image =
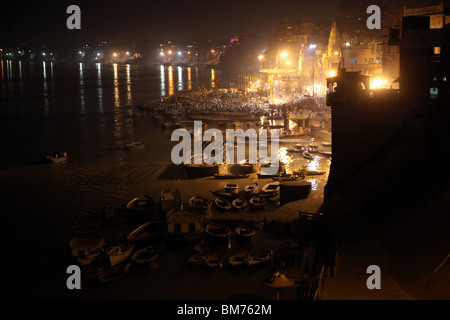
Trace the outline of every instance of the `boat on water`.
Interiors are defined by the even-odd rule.
[[[223,264],[223,256],[218,253],[211,253],[205,258],[204,262],[207,266],[213,269],[222,268]]]
[[[331,151],[319,150],[319,153],[324,156],[326,157],[330,157],[332,156],[332,152]]]
[[[135,244],[152,239],[158,235],[163,231],[164,225],[161,221],[155,221],[157,220],[153,221],[149,221],[143,224],[131,232],[126,238],[129,244]]]
[[[216,174],[214,175],[215,179],[242,179],[249,178],[249,174]]]
[[[262,264],[271,260],[273,256],[273,250],[267,250],[261,253],[250,257],[247,263],[249,267],[250,266],[253,266]]]
[[[103,238],[99,239],[89,238],[79,238],[75,237],[69,242],[72,252],[72,256],[77,259],[80,265],[87,265],[95,261],[100,255],[103,251],[105,242]]]
[[[249,174],[259,172],[261,167],[261,163],[258,162],[253,164],[248,161],[250,160],[246,160],[238,164],[239,168],[239,173],[245,175],[245,174]]]
[[[110,266],[114,266],[119,264],[123,262],[129,258],[131,254],[134,249],[134,245],[124,245],[120,244],[122,245],[117,245],[106,249],[105,252],[110,264]]]
[[[214,238],[218,238],[220,239],[227,238],[231,235],[231,231],[227,226],[213,222],[208,224],[205,228],[205,230],[206,234]]]
[[[203,197],[199,196],[194,196],[190,198],[188,203],[190,207],[192,210],[201,214],[206,214],[210,213],[212,204],[209,200]]]
[[[230,257],[229,257],[228,261],[230,265],[234,267],[244,265],[246,265],[249,259],[250,259],[250,255],[247,251],[243,251],[235,254]]]
[[[132,150],[141,149],[145,147],[145,142],[141,141],[135,141],[137,142],[132,142],[124,145],[124,149],[127,150]]]
[[[65,161],[68,159],[68,155],[67,152],[63,151],[65,152],[53,152],[46,156],[46,160],[52,163],[60,163]]]
[[[235,230],[236,235],[241,238],[249,239],[253,237],[256,233],[254,229],[246,225],[239,225]]]
[[[237,210],[245,209],[248,203],[247,200],[241,197],[237,197],[237,198],[233,200],[231,204],[234,209]]]
[[[302,154],[303,158],[308,159],[314,159],[314,156],[312,155],[311,154],[309,151],[305,150]]]
[[[274,182],[270,182],[264,185],[261,190],[260,195],[275,195],[279,193],[280,185],[280,181],[272,181]]]
[[[100,283],[104,283],[113,281],[118,279],[122,277],[128,272],[131,265],[131,262],[127,262],[129,263],[125,263],[117,265],[108,270],[99,270],[99,272],[97,278]]]
[[[224,186],[225,192],[228,192],[233,194],[237,194],[239,190],[239,185],[235,183],[229,183]]]
[[[244,192],[247,194],[255,194],[259,191],[259,187],[258,183],[254,183],[249,185],[248,185],[244,187]]]
[[[230,202],[227,200],[221,197],[216,197],[215,201],[214,202],[217,208],[221,210],[221,211],[225,211],[230,210],[232,206]]]
[[[140,264],[146,264],[151,263],[157,260],[159,256],[159,252],[157,248],[153,246],[149,246],[139,250],[134,253],[131,259],[134,262]]]
[[[205,177],[212,176],[216,174],[219,174],[219,165],[217,164],[183,164],[183,166],[186,172],[186,174],[189,179],[193,179]]]
[[[266,200],[262,197],[258,196],[254,196],[249,200],[249,204],[251,208],[251,209],[258,210],[263,210],[266,203]]]
[[[152,197],[145,195],[141,195],[143,196],[136,197],[131,200],[127,205],[126,207],[127,209],[138,210],[143,210],[152,212],[154,207],[155,202],[154,201]]]
[[[288,181],[294,181],[298,180],[303,179],[303,176],[298,174],[281,174],[281,175],[273,177],[273,181],[279,181],[277,182]]]

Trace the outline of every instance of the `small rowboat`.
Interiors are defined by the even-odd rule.
[[[132,257],[132,261],[139,264],[145,264],[153,262],[159,257],[159,253],[158,249],[152,246],[151,246],[144,248],[137,251]]]
[[[139,141],[130,143],[124,145],[124,149],[127,150],[131,150],[144,148],[145,146],[145,142]]]
[[[215,179],[244,179],[249,177],[249,174],[216,174],[214,175]]]
[[[245,198],[237,197],[239,198],[234,199],[232,203],[233,208],[237,210],[239,210],[244,209],[247,205],[247,200],[243,199]]]
[[[220,254],[216,253],[212,253],[208,255],[204,261],[207,266],[213,269],[218,268],[222,268],[223,262],[223,258]]]
[[[230,236],[231,235],[231,231],[227,226],[216,223],[209,223],[205,228],[205,232],[210,236],[217,238],[226,238]]]
[[[250,258],[250,254],[246,251],[242,251],[244,252],[240,252],[233,255],[228,259],[229,264],[234,267],[247,264],[247,263]]]
[[[63,152],[53,152],[45,158],[49,161],[55,163],[59,163],[67,160],[68,156],[68,155],[65,151]]]
[[[230,210],[232,205],[231,204],[229,201],[221,197],[217,197],[215,200],[215,204],[221,211],[225,211]]]
[[[106,251],[106,255],[108,258],[111,267],[119,264],[123,262],[128,259],[134,249],[134,245],[118,245],[116,246],[107,248]]]
[[[311,153],[305,150],[302,155],[303,157],[303,158],[307,159],[311,159],[315,158],[310,154]]]
[[[212,246],[210,242],[202,240],[203,241],[201,241],[195,245],[194,244],[193,250],[199,252],[206,252],[210,251]]]
[[[274,182],[270,182],[264,185],[261,191],[261,194],[264,195],[269,195],[276,194],[279,192],[280,186],[280,182],[278,181],[272,181]]]
[[[256,233],[254,229],[248,226],[244,225],[239,225],[235,230],[236,235],[237,235],[242,238],[246,238],[247,239],[253,237],[255,234]]]
[[[224,190],[225,188],[225,192],[234,193],[238,193],[239,187],[239,185],[238,184],[228,183],[230,184],[226,184]]]
[[[189,199],[189,204],[190,208],[199,213],[203,213],[201,214],[208,213],[211,209],[212,204],[208,199],[198,196],[194,196]]]
[[[273,256],[273,250],[268,250],[254,256],[251,256],[247,263],[249,265],[247,266],[252,266],[260,264],[267,262],[271,260]]]
[[[152,211],[154,207],[154,201],[151,197],[146,195],[142,195],[131,200],[127,205],[127,209],[142,210],[147,210]]]
[[[158,221],[148,221],[131,232],[127,237],[127,239],[128,243],[133,244],[144,241],[148,240],[155,237],[160,234],[163,230],[164,226],[164,224]]]
[[[208,254],[203,252],[201,252],[193,255],[188,259],[189,263],[193,266],[197,266],[200,265],[205,262],[205,261],[208,256]]]
[[[100,283],[104,283],[112,281],[120,278],[124,276],[128,271],[131,265],[131,262],[127,262],[129,263],[117,265],[109,270],[107,271],[102,271],[100,270],[97,278]]]
[[[259,187],[258,183],[254,183],[249,185],[248,185],[244,187],[244,192],[248,194],[257,193],[259,189]]]
[[[249,200],[249,203],[252,209],[259,210],[264,209],[265,204],[266,202],[264,198],[263,197],[255,196]]]

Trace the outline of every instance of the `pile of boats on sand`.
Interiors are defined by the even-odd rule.
[[[245,266],[253,266],[265,263],[271,261],[273,254],[273,250],[268,250],[252,255],[246,250],[240,250],[229,256],[228,259],[221,253],[216,248],[217,243],[227,243],[230,249],[230,237],[233,233],[237,237],[238,241],[248,241],[252,239],[256,233],[255,229],[247,225],[239,225],[233,232],[228,226],[213,222],[205,226],[205,233],[206,237],[193,246],[194,253],[189,257],[188,261],[191,266],[197,266],[204,265],[212,269],[221,269],[227,261],[230,267]]]

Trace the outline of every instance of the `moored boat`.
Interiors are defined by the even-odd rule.
[[[248,194],[254,194],[258,192],[259,191],[259,187],[258,183],[255,183],[248,185],[244,187],[244,192]]]
[[[249,265],[247,266],[252,266],[261,264],[267,262],[271,260],[273,256],[273,250],[267,250],[261,253],[250,257],[247,263]]]
[[[235,232],[238,237],[248,239],[253,237],[256,233],[254,229],[246,225],[239,225],[235,230]]]
[[[154,205],[154,201],[152,197],[145,195],[141,195],[143,196],[136,197],[131,200],[127,205],[127,209],[153,211]]]
[[[131,254],[134,249],[134,245],[118,245],[111,247],[107,248],[105,253],[109,261],[111,267],[119,264],[123,262],[129,258]]]
[[[63,162],[67,160],[68,156],[67,152],[63,151],[65,152],[53,152],[49,154],[46,158],[49,162],[56,163],[58,163]]]
[[[188,262],[193,266],[198,266],[204,263],[209,254],[204,252],[199,252],[189,257]]]
[[[213,269],[220,268],[222,268],[223,264],[223,256],[218,253],[212,253],[208,255],[204,261],[205,264],[209,267]]]
[[[87,265],[95,261],[100,255],[103,251],[105,240],[104,242],[104,238],[99,239],[83,238],[79,238],[75,237],[69,242],[72,252],[72,256],[77,259],[80,265]]]
[[[305,150],[302,154],[303,158],[308,159],[312,159],[314,158],[309,151]]]
[[[186,173],[187,177],[190,179],[202,178],[203,177],[212,176],[216,174],[219,174],[219,165],[217,164],[186,164],[182,165],[184,166]]]
[[[124,149],[126,150],[130,150],[141,149],[145,147],[145,142],[141,141],[135,141],[137,142],[132,142],[124,145]]]
[[[157,260],[159,256],[159,252],[157,248],[153,246],[149,246],[144,248],[143,248],[134,253],[132,257],[132,261],[139,264],[144,264],[151,263]]]
[[[227,200],[221,197],[216,197],[215,201],[214,202],[217,207],[219,210],[224,211],[230,210],[232,206],[230,202]]]
[[[231,235],[231,231],[227,226],[213,222],[208,224],[205,228],[205,230],[206,234],[214,238],[227,238]]]
[[[259,162],[252,164],[248,160],[241,162],[239,165],[239,173],[242,174],[248,174],[255,173],[260,171],[261,165]]]
[[[242,265],[246,265],[248,261],[250,258],[250,254],[246,251],[241,251],[243,252],[239,252],[231,256],[228,260],[229,264],[234,267]]]
[[[192,210],[201,214],[206,214],[210,213],[212,204],[209,200],[203,197],[199,196],[194,196],[189,199],[189,205]]]
[[[232,201],[232,207],[237,210],[245,209],[248,203],[247,200],[241,197],[238,197]]]
[[[155,237],[161,233],[164,227],[163,223],[159,221],[148,221],[140,226],[134,230],[127,236],[127,240],[129,244],[134,244],[148,240],[149,240]]]
[[[264,198],[259,196],[253,196],[249,201],[250,207],[255,210],[260,210],[264,209],[264,207],[266,202]]]
[[[239,185],[234,183],[229,183],[227,184],[226,184],[224,188],[225,190],[225,192],[234,193],[234,194],[238,193],[239,187]]]
[[[279,193],[280,185],[280,181],[274,181],[266,184],[265,184],[261,190],[260,196],[261,195],[275,195]]]
[[[122,277],[128,272],[131,265],[131,262],[127,262],[129,263],[125,263],[117,265],[106,271],[100,270],[98,274],[98,280],[100,283],[104,283],[116,280]]]

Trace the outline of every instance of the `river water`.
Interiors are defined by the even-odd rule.
[[[71,263],[68,242],[75,236],[99,236],[112,238],[121,236],[125,229],[102,228],[98,217],[105,203],[120,207],[139,194],[149,194],[157,200],[162,187],[207,194],[210,187],[219,187],[220,182],[211,180],[206,188],[204,181],[185,181],[179,172],[167,170],[170,161],[170,152],[175,143],[170,141],[170,133],[151,117],[138,112],[136,105],[184,90],[215,86],[219,71],[195,67],[177,67],[72,63],[2,61],[1,76],[0,138],[3,150],[0,157],[0,186],[2,194],[2,207],[3,242],[6,246],[3,280],[13,298],[33,298],[134,298],[141,299],[224,298],[225,292],[208,292],[206,287],[200,292],[190,287],[203,275],[195,274],[186,290],[148,290],[140,287],[136,277],[116,290],[93,289],[88,294],[84,290],[82,294],[69,292],[65,285],[65,268]],[[51,151],[66,151],[69,156],[68,161],[58,164],[46,164],[41,161]],[[167,254],[166,268],[180,279],[187,271],[174,266],[175,256]],[[132,141],[146,141],[146,149],[135,152],[126,152],[121,146]],[[233,279],[254,287],[248,292],[261,292],[259,285],[242,273]],[[322,188],[327,178],[311,179],[315,190]],[[145,281],[158,281],[160,288],[168,289],[163,277],[156,276]],[[230,279],[212,275],[215,281],[227,283]],[[326,160],[317,160],[322,165],[327,165]],[[266,293],[271,295],[272,291],[266,289]],[[228,294],[234,293],[232,286]]]

